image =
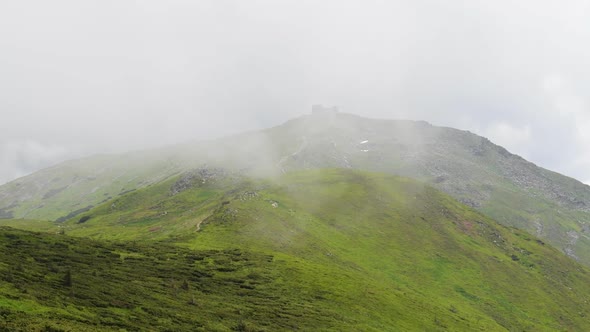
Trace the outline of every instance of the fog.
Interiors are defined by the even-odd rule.
[[[194,1],[29,1],[0,1],[0,184],[67,159],[107,152],[120,152],[166,145],[188,140],[211,138],[276,125],[309,111],[311,104],[338,105],[342,111],[368,117],[414,119],[473,131],[546,168],[552,169],[586,182],[590,181],[590,89],[590,20],[590,3],[586,1],[381,1],[280,1],[276,0]]]

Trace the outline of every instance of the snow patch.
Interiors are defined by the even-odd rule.
[[[366,149],[364,150],[360,150],[363,152],[368,152],[371,150]]]
[[[358,144],[365,144],[369,142],[368,140],[363,140],[365,141],[362,141]]]

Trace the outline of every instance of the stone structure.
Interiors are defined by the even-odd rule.
[[[339,110],[337,106],[327,107],[324,106],[319,104],[315,104],[317,105],[312,105],[312,114],[318,115],[319,114],[333,114],[339,112]]]

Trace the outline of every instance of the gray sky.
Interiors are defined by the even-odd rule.
[[[581,0],[557,1],[521,0],[409,1],[234,0],[188,1],[123,0],[0,1],[0,184],[65,159],[101,152],[117,152],[227,134],[275,125],[309,111],[311,103],[336,104],[344,111],[370,117],[418,119],[475,132],[544,167],[590,182],[590,19],[590,1]]]

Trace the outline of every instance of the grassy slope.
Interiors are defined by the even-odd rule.
[[[414,181],[378,174],[338,170],[323,170],[289,174],[272,183],[265,181],[200,186],[171,197],[168,191],[174,180],[131,193],[88,212],[89,221],[77,225],[78,217],[67,223],[66,234],[128,240],[164,240],[197,250],[222,250],[236,248],[249,252],[274,256],[273,274],[282,295],[290,297],[296,294],[304,296],[306,303],[330,313],[335,320],[327,322],[324,328],[343,329],[336,322],[341,320],[353,330],[435,329],[528,330],[587,330],[590,326],[586,317],[589,313],[590,278],[587,269],[571,261],[555,249],[523,231],[504,227],[437,191]]]
[[[62,225],[54,222],[45,220],[23,219],[0,219],[0,226],[17,228],[17,229],[41,232],[55,233],[56,234],[61,233]]]
[[[0,233],[0,331],[135,331],[139,330],[176,331],[269,331],[334,327],[341,330],[350,320],[333,310],[326,300],[318,300],[295,282],[302,280],[299,273],[289,273],[293,281],[287,284],[280,281],[286,274],[286,268],[271,256],[237,250],[190,250],[158,244],[115,244],[65,236],[26,232],[2,227]],[[69,271],[72,284],[65,282]]]
[[[0,187],[0,218],[11,213],[18,218],[56,219],[76,210],[98,204],[105,199],[118,197],[120,193],[155,183],[171,175],[203,164],[233,167],[264,175],[271,174],[279,169],[294,170],[331,167],[352,168],[401,175],[428,182],[458,199],[478,207],[480,211],[506,225],[519,227],[542,238],[586,265],[590,265],[590,212],[590,190],[580,182],[535,166],[480,137],[464,131],[431,126],[423,122],[379,120],[366,119],[348,114],[339,114],[333,117],[304,116],[270,129],[238,135],[208,142],[194,143],[152,151],[141,152],[118,156],[103,156],[71,162],[40,172]]]
[[[66,216],[71,212],[93,206],[129,191],[160,181],[182,169],[176,161],[170,161],[165,152],[156,150],[151,152],[137,152],[119,156],[111,155],[98,156],[65,162],[61,164],[32,174],[0,186],[0,207],[5,207],[4,212],[12,214],[14,218],[21,218],[54,220]]]
[[[308,116],[291,122],[286,127],[311,141],[301,153],[285,162],[286,169],[298,169],[312,167],[347,167],[411,177],[428,183],[460,200],[477,206],[480,211],[506,225],[521,228],[546,240],[563,251],[569,251],[585,265],[590,265],[590,214],[571,202],[588,202],[590,198],[589,187],[573,179],[538,167],[479,136],[460,130],[432,126],[419,122],[388,121],[370,120],[343,113],[327,123]],[[270,134],[280,137],[285,128],[277,128]],[[298,145],[292,144],[286,151],[296,151]],[[574,242],[568,233],[578,238]],[[368,143],[358,144],[366,139]]]

